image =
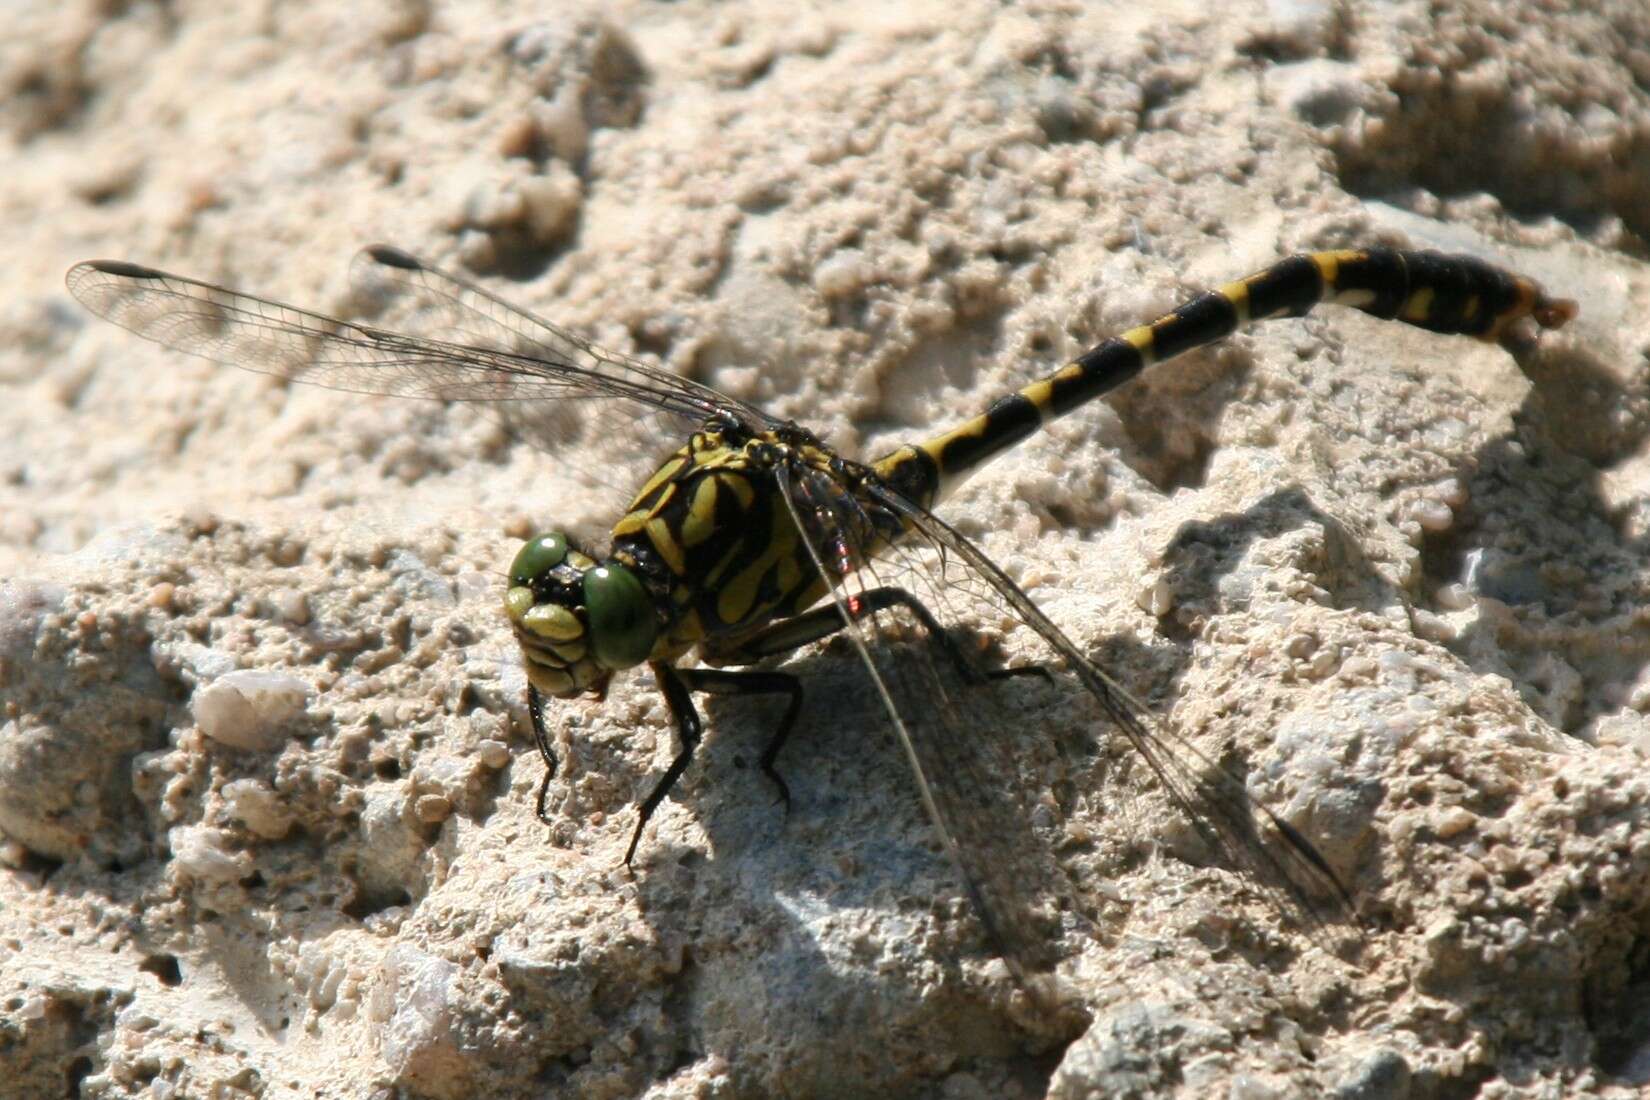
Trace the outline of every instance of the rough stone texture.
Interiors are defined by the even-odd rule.
[[[1650,400],[1650,13],[1636,0],[1569,15],[1541,3],[915,5],[398,3],[365,10],[328,4],[13,4],[0,60],[0,253],[0,834],[0,1074],[13,1097],[1402,1096],[1630,1095],[1650,1082]],[[1189,292],[1304,248],[1375,242],[1468,249],[1514,265],[1584,305],[1577,323],[1516,354],[1339,313],[1266,326],[1160,371],[1018,448],[946,508],[1076,639],[1318,844],[1355,893],[1368,930],[1351,958],[1288,926],[1237,874],[1202,865],[1195,837],[1120,748],[1107,784],[1045,800],[1099,924],[1064,941],[1062,974],[1093,1022],[1055,1026],[1028,1009],[966,910],[846,648],[800,658],[818,701],[781,761],[795,799],[787,817],[752,766],[772,718],[761,704],[708,707],[713,733],[626,872],[633,802],[665,765],[672,733],[646,674],[556,712],[568,758],[541,826],[519,665],[499,606],[500,572],[520,537],[551,522],[595,531],[615,513],[583,475],[631,485],[656,454],[581,472],[509,441],[476,411],[295,388],[159,351],[82,315],[60,280],[75,259],[125,257],[347,314],[349,254],[384,239],[473,272],[517,303],[822,429],[848,453],[870,454],[954,418]],[[1013,723],[1027,760],[1062,731],[1047,698]]]

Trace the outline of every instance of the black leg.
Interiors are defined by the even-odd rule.
[[[664,664],[653,664],[656,678],[676,725],[681,749],[639,808],[639,819],[625,857],[626,865],[631,863],[646,824],[690,763],[702,735],[702,720],[690,697],[691,692],[728,696],[766,694],[785,694],[790,700],[778,730],[764,749],[760,762],[761,769],[776,785],[785,804],[789,805],[789,790],[772,765],[796,720],[802,704],[803,693],[799,680],[784,673],[746,672],[705,669],[680,670]]]
[[[544,723],[544,698],[536,687],[529,685],[529,710],[535,743],[545,764],[545,770],[537,796],[536,813],[542,823],[551,824],[546,808],[548,785],[557,771],[557,764]]]
[[[657,784],[639,807],[639,818],[624,860],[628,867],[631,863],[646,824],[690,762],[702,735],[702,721],[689,695],[689,690],[680,673],[669,665],[656,663],[652,665],[658,684],[676,725],[681,749]]]
[[[691,691],[727,696],[770,694],[783,694],[789,696],[789,702],[776,730],[764,748],[759,761],[760,770],[775,784],[787,813],[790,807],[790,795],[788,787],[775,768],[775,762],[799,715],[803,701],[803,691],[800,681],[792,675],[775,672],[754,672],[705,669],[677,670]]]
[[[780,694],[788,697],[787,709],[759,757],[760,770],[775,786],[788,812],[790,801],[789,788],[776,769],[776,761],[799,716],[804,696],[799,679],[786,673],[699,668],[685,670],[654,663],[655,675],[675,724],[681,748],[639,808],[639,819],[624,859],[630,865],[646,825],[691,762],[703,733],[703,722],[690,697],[693,692],[724,696]],[[1024,675],[1052,678],[1048,669],[1038,664],[984,672],[919,600],[901,588],[879,587],[859,594],[851,600],[846,621],[855,621],[896,606],[906,608],[940,646],[964,682],[975,683]],[[846,625],[842,614],[834,604],[771,625],[732,648],[710,652],[710,658],[719,663],[746,664],[790,651],[838,632]],[[549,770],[544,784],[556,766],[535,711],[535,731]],[[544,786],[540,788],[540,811],[543,818]]]
[[[986,672],[958,645],[955,639],[917,598],[904,589],[886,586],[868,590],[849,599],[846,619],[836,604],[830,604],[774,624],[746,639],[730,651],[713,653],[713,659],[720,663],[745,664],[790,651],[827,637],[844,629],[848,621],[856,622],[879,611],[902,606],[919,620],[924,629],[943,649],[959,675],[965,682],[975,683],[1030,674],[1053,680],[1050,671],[1042,665],[1019,666]]]

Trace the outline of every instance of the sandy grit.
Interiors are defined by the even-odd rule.
[[[1353,1098],[1634,1095],[1650,1081],[1650,400],[1650,11],[1630,0],[1575,16],[1538,3],[901,5],[400,3],[368,9],[301,4],[14,4],[0,58],[0,389],[0,1092],[15,1097],[1334,1096]],[[1241,877],[1217,865],[1120,746],[1088,786],[1047,757],[1065,710],[1034,691],[1012,708],[1024,775],[1098,931],[1062,940],[1063,972],[1091,1022],[1057,1027],[1025,1005],[969,915],[846,649],[826,645],[797,659],[815,701],[781,763],[794,797],[785,816],[753,765],[772,718],[760,703],[707,706],[711,736],[625,872],[633,803],[669,761],[673,736],[648,676],[622,677],[607,701],[558,708],[567,764],[541,827],[518,661],[499,606],[500,572],[523,534],[551,523],[597,532],[615,513],[583,471],[515,444],[475,411],[300,388],[162,352],[83,315],[60,282],[76,259],[124,257],[346,314],[350,254],[379,239],[425,254],[578,331],[809,423],[861,456],[959,417],[1186,294],[1302,249],[1375,243],[1469,251],[1515,267],[1583,304],[1575,325],[1508,352],[1336,312],[1264,327],[1154,374],[990,467],[946,510],[1082,644],[1319,845],[1354,890],[1368,930],[1351,960],[1281,922]],[[627,454],[621,437],[602,479],[631,485],[659,455]]]

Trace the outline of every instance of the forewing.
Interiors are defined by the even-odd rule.
[[[617,401],[632,416],[656,411],[697,425],[712,416],[743,418],[762,415],[695,383],[609,353],[507,304],[461,279],[426,266],[401,251],[377,245],[361,254],[356,273],[377,275],[377,289],[412,301],[408,316],[443,335],[435,336],[352,322],[123,261],[90,261],[73,266],[65,279],[70,292],[92,312],[136,334],[175,350],[279,377],[350,392],[480,403],[523,411],[518,421],[583,426],[604,401]]]
[[[631,450],[644,450],[655,458],[648,436],[673,448],[711,416],[740,424],[753,434],[778,424],[759,409],[691,380],[602,348],[563,328],[514,305],[469,280],[426,263],[393,246],[374,245],[360,251],[352,266],[352,284],[367,303],[393,319],[395,329],[417,335],[432,335],[471,347],[491,349],[539,362],[565,364],[580,378],[602,378],[607,393],[646,395],[645,400],[615,406],[604,401],[519,402],[497,411],[515,436],[548,452],[556,449],[572,434],[588,440],[622,440]],[[648,417],[650,422],[639,426],[638,416]]]

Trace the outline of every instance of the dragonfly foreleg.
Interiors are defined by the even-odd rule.
[[[545,764],[545,770],[538,792],[536,804],[536,815],[542,823],[551,824],[546,808],[548,786],[557,769],[557,761],[551,746],[544,719],[544,698],[537,688],[529,684],[528,694],[530,719],[535,743]]]

